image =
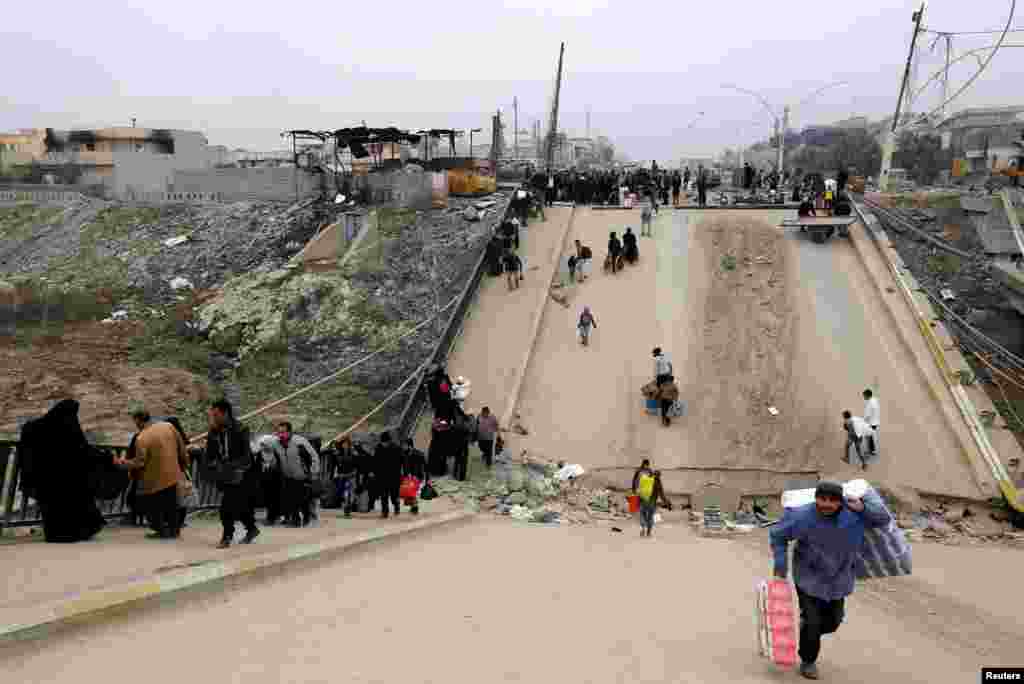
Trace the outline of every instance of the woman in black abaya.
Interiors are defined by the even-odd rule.
[[[78,419],[79,402],[68,399],[59,402],[43,417],[29,421],[22,429],[19,442],[19,458],[23,491],[38,502],[42,515],[45,541],[53,543],[65,543],[89,540],[106,524],[96,504],[92,487],[97,473],[105,470],[104,454],[90,448]]]

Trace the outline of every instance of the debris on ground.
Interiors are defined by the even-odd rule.
[[[461,482],[445,477],[433,481],[438,493],[466,503],[471,501],[478,510],[529,522],[551,524],[591,524],[599,520],[622,520],[631,518],[624,495],[604,488],[592,489],[582,485],[572,473],[583,473],[582,467],[542,461],[525,455],[518,462],[498,457],[491,469],[475,478]]]

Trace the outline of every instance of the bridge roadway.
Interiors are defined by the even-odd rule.
[[[729,484],[749,493],[776,492],[808,470],[846,479],[861,473],[839,461],[845,441],[840,412],[863,413],[862,389],[870,386],[882,402],[881,457],[869,466],[868,477],[873,482],[969,498],[992,495],[982,488],[964,450],[965,427],[950,419],[951,402],[941,385],[926,377],[899,333],[863,260],[848,239],[834,239],[819,246],[795,231],[778,228],[786,211],[720,211],[664,210],[655,221],[654,238],[641,238],[641,262],[616,275],[602,273],[598,262],[589,281],[568,287],[569,308],[548,301],[516,408],[529,435],[508,437],[513,450],[584,465],[597,479],[624,486],[641,458],[648,457],[664,471],[669,492],[690,493],[710,481]],[[529,293],[506,293],[503,283],[490,282],[448,366],[453,376],[462,372],[474,381],[473,410],[490,401],[499,417],[505,408],[528,319],[510,310],[544,287],[528,270]],[[639,388],[651,378],[655,345],[670,352],[689,414],[666,428],[642,410]],[[592,246],[597,262],[603,257],[610,230],[639,229],[638,211],[576,209],[560,255],[564,259],[574,238]],[[599,324],[588,349],[577,344],[574,323],[583,305],[592,307]],[[775,250],[771,264],[740,264],[733,274],[723,272],[720,253],[727,247],[739,257]],[[562,209],[540,230],[559,235],[569,210]],[[869,242],[876,274],[885,267]],[[534,266],[549,261],[546,253],[530,255]],[[911,330],[911,344],[924,344],[915,328]],[[768,415],[768,404],[778,408],[778,416]]]

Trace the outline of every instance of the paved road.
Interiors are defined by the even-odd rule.
[[[205,601],[167,607],[27,649],[0,652],[6,680],[56,684],[136,678],[151,684],[179,684],[184,680],[253,684],[288,682],[433,682],[448,684],[491,682],[798,682],[796,674],[777,672],[755,654],[751,589],[768,567],[764,534],[742,541],[702,539],[680,524],[660,526],[652,539],[640,538],[635,523],[626,523],[622,534],[605,527],[551,527],[484,519],[478,523],[398,541],[301,574],[221,594]],[[997,609],[995,585],[977,581],[974,549],[933,548],[930,570],[947,572],[941,583],[904,577],[870,589],[859,588],[848,604],[848,619],[837,634],[825,640],[820,665],[825,680],[836,684],[977,683],[982,665],[1020,663],[1021,621]]]
[[[718,396],[707,412],[718,378],[708,376],[708,334],[703,313],[710,290],[708,222],[726,222],[727,231],[758,221],[777,227],[784,211],[676,212],[663,212],[655,224],[655,237],[640,240],[641,263],[615,276],[596,270],[589,282],[571,288],[569,309],[550,303],[525,380],[519,409],[530,435],[516,439],[513,448],[602,470],[600,475],[624,485],[637,461],[647,456],[664,469],[676,469],[665,478],[671,491],[692,491],[708,480],[728,481],[749,492],[777,490],[787,476],[739,471],[725,476],[687,469],[699,466],[759,467],[761,454],[782,453],[767,446],[738,455],[720,441],[712,423],[743,424],[753,419],[743,413],[724,415],[730,404]],[[788,233],[783,243],[793,319],[782,362],[784,381],[759,378],[777,394],[773,399],[802,436],[773,467],[780,470],[821,469],[831,475],[850,478],[860,472],[838,462],[846,438],[841,428],[841,410],[848,408],[859,415],[863,410],[862,389],[871,386],[882,401],[881,459],[869,471],[872,481],[967,497],[981,497],[974,475],[939,402],[950,398],[932,393],[880,301],[878,291],[849,241],[836,239],[820,246],[796,233]],[[690,415],[666,430],[641,410],[638,389],[651,376],[651,348],[659,344],[670,351],[690,404]],[[609,232],[640,224],[638,212],[578,209],[571,236],[591,245],[597,258],[603,257]],[[592,306],[599,324],[589,348],[579,347],[574,334],[575,322],[583,305]],[[737,307],[733,328],[755,338],[742,327],[756,323]],[[745,359],[739,358],[735,372],[742,377]]]

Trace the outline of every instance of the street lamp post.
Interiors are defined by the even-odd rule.
[[[777,138],[778,152],[778,158],[777,171],[781,179],[783,173],[785,133],[788,128],[791,108],[788,104],[784,106],[782,118],[778,116],[774,108],[758,93],[734,85],[724,84],[723,87],[735,90],[755,97],[764,107],[768,112],[771,118]],[[845,82],[834,82],[821,87],[795,106],[799,107],[809,102],[827,89],[846,84]]]
[[[475,129],[470,129],[469,133],[470,151],[469,149],[471,159],[475,159],[473,148],[473,134],[476,133],[482,132],[482,128],[473,128]]]

